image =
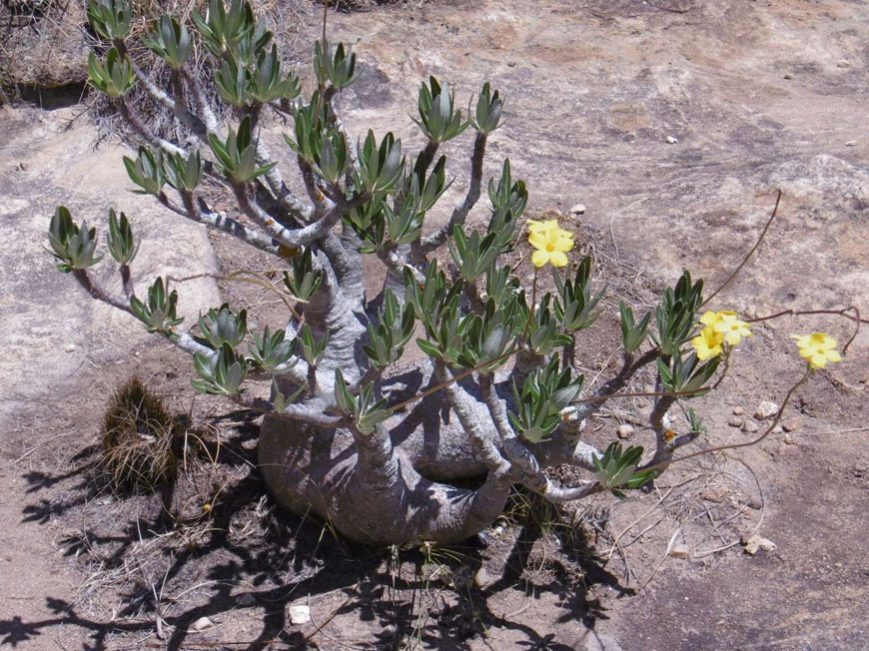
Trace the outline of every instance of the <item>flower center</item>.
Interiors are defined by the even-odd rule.
[[[555,244],[549,241],[546,245],[546,251],[550,253],[554,252],[555,250]]]

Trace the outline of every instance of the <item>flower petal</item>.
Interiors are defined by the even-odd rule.
[[[538,250],[533,253],[532,258],[532,262],[535,266],[539,268],[545,265],[549,262],[550,256],[548,253],[543,250]]]
[[[564,252],[557,250],[550,254],[551,263],[556,267],[565,267],[568,263],[568,259]]]
[[[548,239],[545,233],[541,231],[533,231],[529,236],[528,240],[531,245],[532,246],[537,249],[545,249]]]

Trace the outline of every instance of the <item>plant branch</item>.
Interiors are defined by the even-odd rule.
[[[118,98],[117,104],[122,115],[144,139],[152,145],[172,155],[181,155],[186,158],[190,155],[186,150],[166,140],[155,135],[145,124],[139,115],[132,110],[123,98]]]
[[[782,190],[778,189],[775,204],[772,212],[762,231],[753,246],[746,255],[741,262],[725,281],[714,291],[703,302],[699,307],[701,308],[707,304],[731,283],[744,267],[763,241],[771,225],[776,216],[782,194]]]
[[[134,316],[128,300],[109,291],[95,283],[85,269],[73,269],[72,274],[82,287],[94,298]],[[188,334],[173,328],[172,330],[161,334],[177,347],[192,355],[196,353],[213,354],[213,350],[197,342]]]
[[[248,185],[235,183],[233,187],[240,205],[247,215],[272,236],[281,242],[285,246],[294,248],[307,246],[315,241],[325,237],[340,220],[343,215],[362,204],[367,198],[366,194],[361,194],[348,201],[340,199],[316,221],[298,229],[289,229],[278,222],[261,207],[250,193]]]
[[[784,410],[791,399],[796,390],[806,382],[811,376],[812,370],[808,368],[800,380],[789,389],[782,403],[773,420],[767,428],[760,436],[753,440],[747,442],[717,446],[672,459],[662,462],[653,462],[652,464],[639,468],[638,471],[655,470],[661,470],[674,463],[710,454],[727,450],[749,447],[756,445],[765,440],[778,424],[783,416]]]
[[[471,440],[472,444],[490,471],[502,472],[509,464],[493,443],[495,436],[494,432],[488,435],[484,433],[482,425],[485,421],[479,411],[478,402],[468,394],[466,390],[456,382],[455,378],[442,361],[438,359],[435,363],[435,373],[438,380],[443,384],[445,393],[462,426]]]
[[[848,349],[859,333],[860,325],[864,323],[869,323],[869,320],[861,318],[860,312],[856,306],[850,305],[840,310],[799,310],[787,309],[767,316],[750,319],[746,319],[746,322],[753,323],[766,321],[786,316],[827,315],[841,316],[854,322],[855,326],[854,332],[843,347],[842,353],[846,354]],[[854,315],[847,314],[849,311],[853,311]]]
[[[157,196],[159,202],[171,211],[192,221],[233,236],[260,250],[276,255],[281,257],[281,250],[277,243],[271,238],[259,231],[249,228],[240,222],[223,214],[210,210],[204,200],[196,197],[191,193],[181,193],[183,207],[172,202],[164,192]]]

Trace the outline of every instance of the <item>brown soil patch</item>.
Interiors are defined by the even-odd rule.
[[[0,475],[3,552],[0,556],[0,643],[20,648],[315,648],[568,649],[865,649],[869,571],[863,521],[869,508],[866,432],[867,336],[864,328],[844,363],[818,375],[797,393],[784,419],[793,431],[774,434],[754,448],[674,467],[652,492],[622,503],[603,497],[579,508],[580,528],[537,521],[491,533],[488,545],[447,550],[395,550],[393,555],[343,547],[320,524],[276,512],[263,495],[252,461],[255,428],[244,413],[218,419],[227,406],[193,397],[189,360],[153,340],[101,352],[48,390],[18,391],[15,406],[5,410]],[[533,211],[585,204],[580,237],[593,250],[613,294],[643,307],[686,266],[716,285],[750,248],[771,208],[775,187],[785,191],[779,217],[757,257],[718,303],[762,315],[780,308],[817,309],[853,302],[869,314],[867,228],[869,143],[864,136],[868,19],[859,3],[556,2],[481,0],[396,7],[334,19],[334,33],[356,43],[364,75],[345,99],[351,128],[397,129],[410,142],[416,86],[428,73],[447,78],[464,98],[488,78],[508,97],[507,122],[492,141],[491,174],[505,155],[531,188]],[[205,447],[172,493],[120,501],[102,488],[92,463],[106,397],[134,370],[184,411],[214,427]],[[710,429],[701,446],[750,438],[729,423],[740,408],[749,421],[761,399],[780,400],[800,370],[789,334],[824,327],[846,339],[848,328],[838,320],[772,321],[739,352],[720,392],[695,403]],[[603,438],[644,405],[614,403],[590,428],[590,439]],[[591,335],[581,359],[589,378],[606,365],[612,335]],[[23,231],[29,204],[9,174],[0,183]],[[735,541],[754,531],[778,544],[776,551],[747,556]],[[264,316],[274,309],[269,296],[226,285],[224,295],[249,301]],[[69,283],[34,286],[49,306],[68,306]],[[39,387],[43,372],[22,353],[19,372],[29,386]],[[289,604],[309,604],[313,622],[296,627],[287,618]],[[225,270],[235,258],[233,246],[219,243],[216,250]],[[355,98],[377,99],[376,110],[353,111]],[[667,556],[671,544],[686,545],[689,560]],[[16,160],[0,152],[3,175],[15,170]],[[193,623],[206,615],[214,626],[193,632]],[[457,163],[455,192],[462,192],[462,163]],[[615,323],[609,309],[598,332]],[[39,331],[38,314],[26,326]]]

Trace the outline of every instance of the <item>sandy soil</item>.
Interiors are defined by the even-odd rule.
[[[6,329],[0,454],[0,644],[23,648],[371,648],[510,649],[869,649],[869,566],[864,521],[869,508],[869,455],[866,440],[869,335],[864,327],[843,362],[797,391],[779,431],[758,446],[673,469],[651,493],[623,503],[602,498],[581,509],[582,527],[507,527],[483,549],[397,550],[393,556],[344,547],[315,524],[275,512],[265,500],[252,467],[255,427],[241,415],[214,421],[224,406],[192,399],[189,362],[127,323],[87,308],[37,245],[54,203],[76,201],[102,219],[104,186],[125,197],[123,171],[109,178],[106,155],[89,151],[93,130],[61,131],[63,116],[22,109],[1,114],[9,139],[0,151],[5,231],[1,305],[16,327]],[[869,94],[869,16],[864,2],[555,1],[457,0],[387,8],[333,18],[334,34],[355,44],[362,78],[342,99],[351,128],[393,129],[412,143],[416,85],[430,73],[450,81],[462,102],[488,78],[508,98],[506,125],[493,137],[490,175],[506,155],[531,189],[532,211],[586,209],[573,223],[587,249],[593,251],[613,295],[644,306],[685,267],[719,285],[756,239],[781,188],[780,212],[757,255],[716,303],[751,315],[855,305],[869,315],[869,145],[865,127]],[[114,385],[138,371],[180,411],[192,410],[222,436],[221,469],[197,461],[172,499],[184,525],[167,530],[158,499],[119,500],[100,488],[92,468],[101,412]],[[697,402],[710,430],[703,445],[750,440],[754,412],[762,400],[780,401],[801,370],[789,334],[824,328],[847,340],[853,327],[845,320],[812,318],[769,321],[741,351],[719,393]],[[149,265],[196,236],[195,250],[166,260],[181,275],[237,265],[234,245],[214,240],[217,262],[195,231],[154,246]],[[592,437],[604,438],[643,405],[615,405],[592,426]],[[580,357],[590,375],[604,364],[612,338],[595,334]],[[738,537],[756,532],[777,544],[776,551],[745,555]],[[192,310],[219,302],[213,285],[183,292]],[[263,316],[272,309],[267,297],[226,285],[223,294],[248,299]],[[290,624],[287,606],[309,603],[314,621],[301,627]],[[666,555],[671,544],[686,545],[688,560]],[[461,193],[463,167],[455,163],[456,193]],[[213,625],[197,632],[193,624],[206,615]],[[202,518],[202,503],[214,504],[213,517]],[[482,586],[467,579],[483,567]],[[470,145],[463,140],[451,149],[461,155]],[[70,147],[65,164],[49,164]]]

